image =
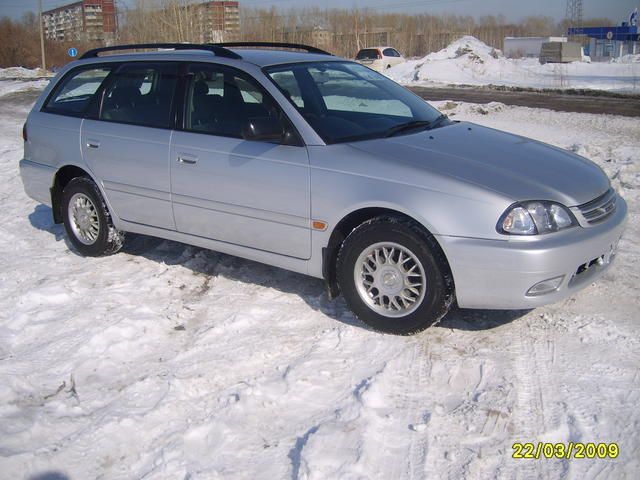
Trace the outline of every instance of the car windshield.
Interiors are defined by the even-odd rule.
[[[382,75],[354,62],[331,61],[302,63],[276,66],[264,69],[268,75],[327,144],[378,138],[413,133],[421,130],[440,127],[450,124],[449,120],[419,97]]]

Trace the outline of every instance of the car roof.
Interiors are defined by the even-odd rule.
[[[112,54],[95,57],[81,61],[88,63],[95,63],[101,61],[117,61],[156,60],[160,57],[167,60],[176,60],[187,61],[191,60],[204,61],[211,61],[217,59],[223,59],[225,64],[232,64],[236,62],[245,62],[253,64],[259,67],[263,67],[282,64],[320,61],[324,62],[331,61],[350,61],[343,58],[330,55],[302,52],[298,51],[251,48],[230,48],[228,49],[241,56],[241,59],[231,59],[224,57],[219,57],[203,50],[162,50],[150,52],[124,53]]]

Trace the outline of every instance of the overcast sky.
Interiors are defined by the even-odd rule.
[[[370,7],[382,12],[399,12],[420,13],[418,12],[465,14],[475,16],[504,14],[509,20],[517,20],[528,15],[541,15],[550,16],[559,21],[565,16],[566,0],[390,0],[326,0],[322,3],[315,0],[240,0],[241,5],[267,8],[273,5],[280,8],[288,8],[305,5],[325,5],[331,7]],[[636,6],[640,6],[640,0],[583,0],[584,17],[607,17],[617,22],[626,21],[630,13]],[[26,11],[37,9],[37,0],[0,0],[0,16],[20,17]],[[73,1],[43,0],[44,10],[69,3]],[[133,4],[135,0],[116,0],[120,9]]]

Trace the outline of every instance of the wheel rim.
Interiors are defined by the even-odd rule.
[[[71,228],[76,238],[82,243],[86,245],[91,245],[96,242],[99,234],[100,223],[97,210],[92,200],[86,195],[82,193],[76,193],[71,198],[68,205],[68,216]]]
[[[394,242],[380,242],[367,247],[359,256],[354,267],[354,280],[358,293],[367,306],[377,313],[387,317],[403,317],[415,311],[421,304],[426,292],[426,277],[423,266],[415,254],[405,247]]]

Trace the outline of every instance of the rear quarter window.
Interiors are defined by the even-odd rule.
[[[99,67],[84,69],[72,73],[63,79],[56,88],[44,107],[43,111],[74,116],[80,116],[85,111],[91,100],[111,71],[111,67]]]

